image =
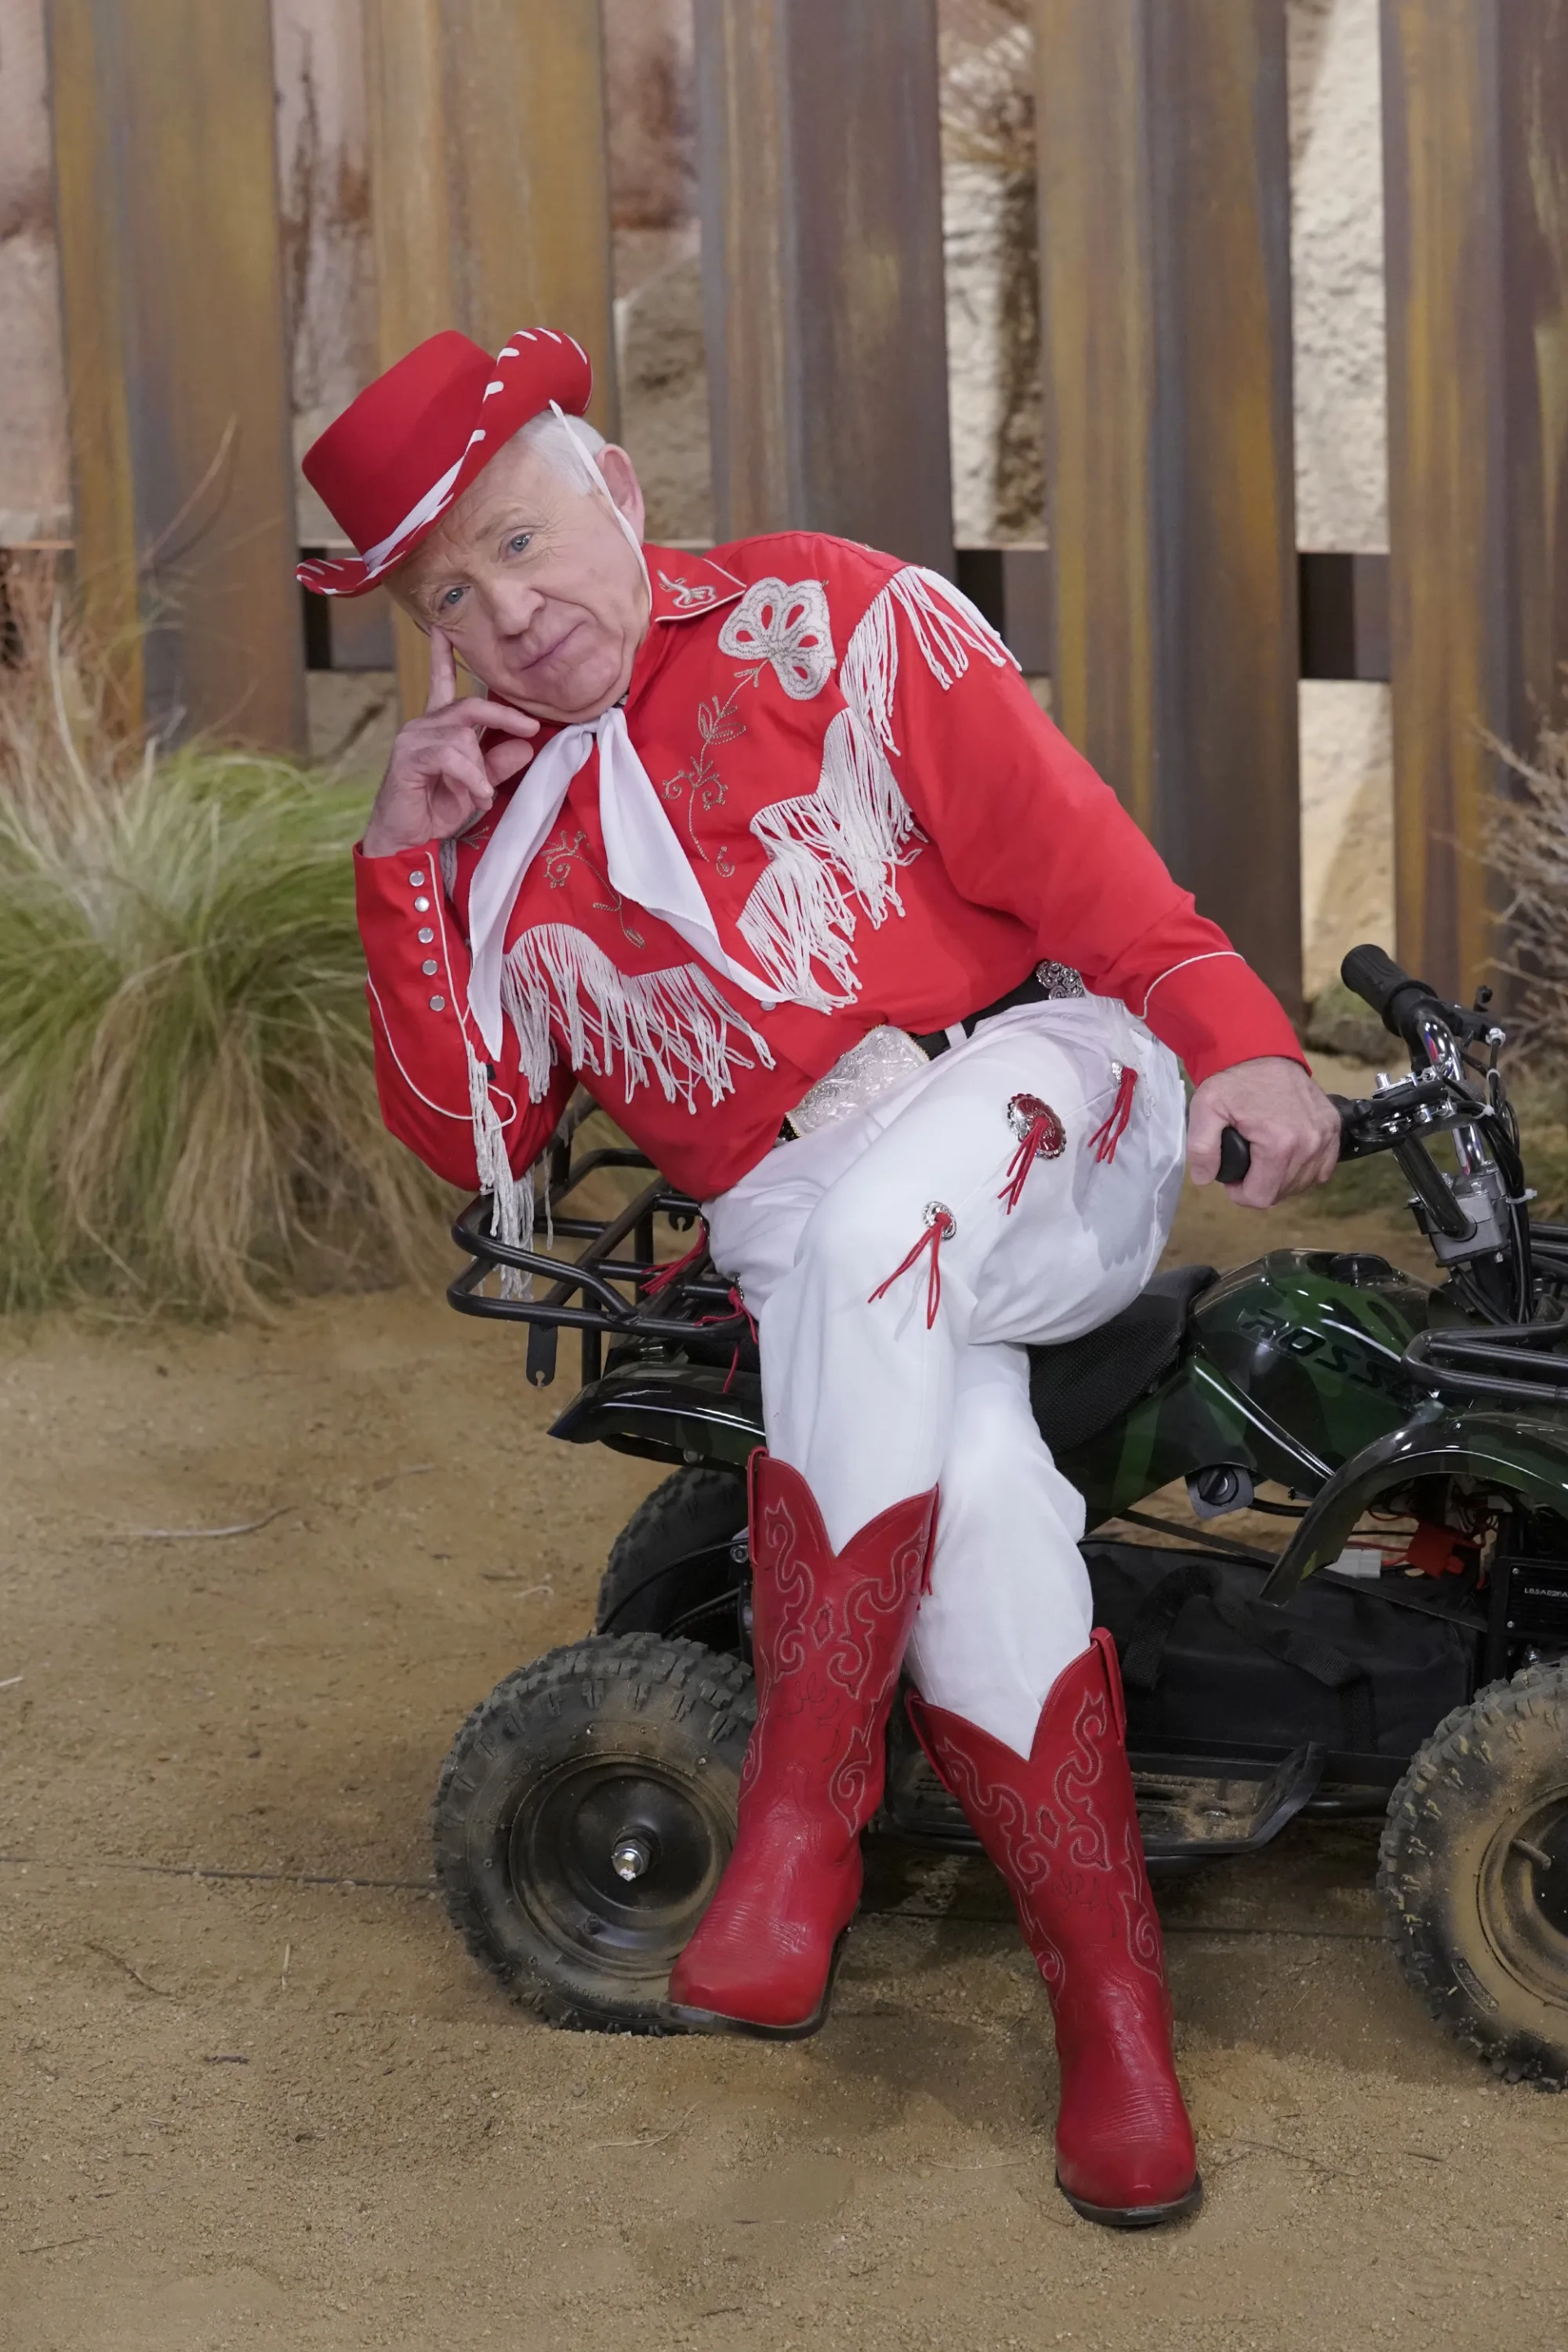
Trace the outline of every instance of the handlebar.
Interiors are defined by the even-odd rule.
[[[1240,1184],[1249,1172],[1251,1162],[1251,1148],[1246,1138],[1233,1126],[1227,1125],[1222,1131],[1217,1180],[1226,1186]]]
[[[1426,1024],[1435,1023],[1445,1028],[1452,1025],[1458,1009],[1445,1004],[1429,984],[1406,973],[1380,947],[1367,942],[1350,950],[1342,962],[1341,978],[1346,987],[1374,1010],[1390,1034],[1402,1041],[1418,1064],[1428,1061]],[[1236,1128],[1228,1126],[1222,1132],[1218,1181],[1228,1187],[1244,1181],[1251,1167],[1251,1149],[1246,1138]],[[1338,1097],[1332,1097],[1348,1125],[1353,1107]]]
[[[1374,1010],[1390,1034],[1402,1041],[1417,1058],[1425,1058],[1424,1023],[1448,1024],[1453,1013],[1427,983],[1405,973],[1381,948],[1370,943],[1352,948],[1342,962],[1341,978],[1345,986]]]

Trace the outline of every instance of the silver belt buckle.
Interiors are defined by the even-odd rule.
[[[795,1136],[801,1137],[858,1113],[905,1079],[929,1066],[927,1055],[909,1034],[888,1024],[871,1030],[844,1055],[786,1118],[785,1124]]]

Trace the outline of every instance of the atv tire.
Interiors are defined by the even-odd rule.
[[[679,1468],[644,1499],[616,1540],[601,1584],[595,1612],[596,1631],[617,1633],[646,1630],[670,1633],[689,1632],[710,1648],[738,1652],[743,1643],[739,1612],[731,1602],[746,1575],[743,1551],[738,1560],[732,1549],[747,1527],[747,1493],[744,1476],[704,1465]]]
[[[1503,2078],[1557,2089],[1568,2084],[1568,1664],[1527,1669],[1509,1683],[1490,1685],[1440,1723],[1416,1755],[1391,1801],[1381,1845],[1379,1881],[1400,1966],[1433,2017]]]
[[[752,1675],[743,1665],[688,1642],[641,1633],[587,1640],[552,1652],[506,1678],[469,1717],[444,1765],[434,1809],[435,1863],[447,1910],[473,1954],[512,1997],[557,2026],[655,2034],[670,1968],[708,1904],[732,1845],[740,1773],[755,1714]]]

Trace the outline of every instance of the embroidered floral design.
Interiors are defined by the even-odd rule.
[[[595,909],[615,915],[623,936],[630,944],[640,949],[646,946],[646,938],[626,921],[624,898],[585,850],[586,835],[581,828],[569,837],[567,828],[563,825],[560,835],[542,855],[548,887],[558,890],[568,883],[573,864],[581,854],[584,866],[602,888],[610,893],[609,898],[594,900]]]
[[[787,585],[776,576],[754,583],[727,616],[718,637],[721,651],[752,665],[771,664],[784,692],[795,700],[811,699],[823,689],[834,671],[835,656],[826,588],[822,581],[807,580]]]
[[[564,825],[558,839],[548,845],[542,855],[542,863],[548,887],[554,890],[563,887],[569,879],[572,864],[586,840],[585,833],[580,829],[569,839]]]
[[[706,605],[714,600],[718,592],[713,585],[706,583],[689,583],[682,575],[672,580],[661,568],[658,575],[661,586],[671,594],[678,608],[682,611],[688,611]]]
[[[696,832],[697,814],[722,806],[729,794],[717,768],[716,749],[738,739],[747,731],[742,721],[733,714],[742,685],[748,681],[742,679],[722,704],[716,698],[698,704],[700,747],[695,758],[660,785],[661,797],[669,802],[686,802],[686,832],[694,855],[713,865],[718,875],[728,877],[735,871],[726,845],[722,844],[710,859]]]

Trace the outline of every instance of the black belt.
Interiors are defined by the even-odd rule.
[[[1021,1005],[1060,999],[1082,997],[1086,992],[1081,976],[1072,968],[1051,961],[1041,961],[1023,982],[993,1003],[952,1024],[970,1037],[982,1022]],[[947,1050],[953,1041],[947,1028],[927,1034],[910,1033],[916,1045],[931,1059]]]

